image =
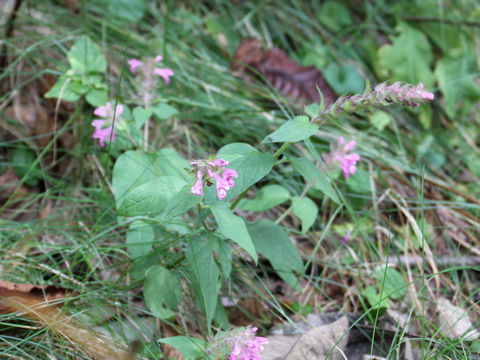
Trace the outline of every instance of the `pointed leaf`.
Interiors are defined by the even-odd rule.
[[[296,142],[301,141],[308,138],[316,133],[318,129],[318,125],[311,123],[307,116],[298,116],[293,119],[288,121],[282,125],[279,129],[267,136],[263,141],[263,143],[282,142]]]
[[[316,204],[310,198],[304,197],[303,198],[295,197],[292,202],[293,211],[296,216],[301,220],[302,226],[302,233],[306,233],[311,226],[313,225],[318,214],[318,208]]]

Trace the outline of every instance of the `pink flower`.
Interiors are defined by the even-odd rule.
[[[116,134],[115,128],[111,127],[113,126],[108,126],[104,128],[103,127],[106,121],[104,120],[103,120],[96,119],[92,121],[92,125],[93,127],[94,125],[95,129],[93,136],[94,139],[99,139],[100,146],[103,147],[105,146],[105,139],[109,140],[114,141]]]
[[[332,155],[333,159],[339,166],[345,178],[349,178],[353,174],[356,172],[356,164],[360,159],[360,155],[356,153],[347,154],[356,146],[356,142],[353,140],[345,144],[345,141],[343,137],[339,137],[339,144],[338,148],[333,151]]]
[[[105,119],[95,119],[91,122],[95,129],[93,136],[94,139],[99,139],[100,146],[103,147],[105,146],[105,140],[114,141],[116,136],[116,131],[115,126],[117,125],[119,116],[123,113],[124,110],[122,105],[117,105],[114,112],[111,102],[107,102],[106,106],[100,106],[94,110],[94,114],[100,117],[102,117]]]
[[[163,61],[163,56],[159,54],[159,56],[158,54],[155,58],[155,62],[159,62]]]
[[[353,230],[354,229],[350,229],[347,233],[345,237],[343,238],[343,242],[346,243],[348,243],[350,237]]]
[[[211,166],[222,167],[227,166],[231,163],[228,161],[220,158],[213,161],[209,161],[208,164]]]
[[[203,195],[203,175],[205,171],[207,174],[206,180],[210,183],[215,182],[218,199],[222,200],[226,197],[227,191],[235,186],[235,182],[233,178],[237,178],[238,174],[235,170],[226,168],[224,167],[230,164],[228,161],[223,159],[207,160],[200,159],[202,160],[195,160],[190,162],[190,164],[197,172],[197,180],[191,190],[191,194],[200,196]]]
[[[199,196],[202,196],[203,194],[203,182],[202,180],[203,176],[203,172],[202,170],[198,170],[197,175],[197,180],[193,187],[191,189],[191,194]]]
[[[233,178],[237,178],[238,177],[238,173],[234,170],[225,168],[222,173],[222,178],[225,179],[230,187],[231,188],[233,188],[235,185]]]
[[[154,70],[154,74],[161,76],[165,81],[166,84],[168,85],[170,81],[169,77],[172,76],[173,76],[174,73],[172,69],[166,68],[155,68]]]
[[[252,328],[248,328],[244,331],[231,340],[231,347],[230,360],[260,360],[260,354],[264,351],[263,345],[268,343],[268,339],[263,337],[259,337],[255,336],[257,329],[256,327]]]
[[[128,63],[130,66],[130,72],[133,73],[134,73],[137,68],[143,65],[143,62],[137,59],[130,59],[128,62]]]

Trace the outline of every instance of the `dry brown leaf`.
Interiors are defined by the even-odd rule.
[[[247,79],[251,76],[257,76],[256,72],[260,73],[269,83],[285,97],[292,101],[295,105],[300,107],[313,102],[319,103],[321,99],[316,86],[321,90],[326,103],[331,103],[337,99],[335,92],[327,83],[319,70],[313,66],[304,67],[291,60],[285,52],[278,48],[272,48],[265,53],[258,39],[252,38],[245,38],[236,50],[230,69],[237,75]]]
[[[349,321],[346,316],[343,316],[332,323],[311,329],[300,336],[292,336],[278,335],[268,336],[269,343],[264,346],[265,349],[261,359],[272,360],[302,360],[306,359],[313,360],[321,360],[326,359],[335,360],[346,359],[344,352],[348,343]]]
[[[441,332],[450,339],[455,339],[462,338],[466,340],[474,340],[479,338],[480,333],[473,325],[468,312],[461,308],[454,305],[446,299],[439,298],[436,307],[438,314],[438,320],[439,322],[438,327]]]

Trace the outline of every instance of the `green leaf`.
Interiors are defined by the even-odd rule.
[[[448,116],[453,119],[461,104],[466,112],[480,99],[480,89],[473,79],[478,78],[477,59],[470,51],[456,51],[439,61],[435,70],[435,74],[438,80],[439,87],[445,97],[445,110]]]
[[[378,281],[380,288],[383,284],[383,297],[387,296],[392,299],[401,299],[406,295],[406,291],[407,285],[404,278],[396,269],[389,267],[388,266],[385,272],[385,266],[379,266],[374,271],[374,276]]]
[[[252,153],[257,153],[258,151],[252,146],[248,144],[242,143],[232,143],[222,147],[218,152],[217,156],[226,160],[231,161],[244,157]]]
[[[38,163],[34,166],[35,161],[37,158],[35,151],[28,147],[23,145],[19,145],[11,154],[10,157],[10,161],[12,164],[13,169],[18,178],[22,179],[26,174],[27,177],[24,183],[29,186],[33,186],[37,184],[39,179],[42,179],[44,175]]]
[[[164,267],[159,265],[155,265],[147,270],[146,275],[146,279],[144,285],[144,296],[147,307],[151,311],[153,315],[161,319],[169,319],[175,315],[173,311],[178,305],[182,297],[182,291],[178,280],[169,270]]]
[[[392,118],[390,114],[386,112],[381,110],[376,110],[373,114],[369,116],[369,120],[372,125],[377,129],[382,132],[386,126],[392,121]]]
[[[107,63],[99,47],[87,36],[81,36],[73,45],[67,55],[71,68],[77,72],[84,74],[95,72],[105,72],[107,67]]]
[[[292,200],[293,210],[294,214],[301,220],[302,226],[302,233],[306,233],[311,226],[313,225],[318,214],[318,208],[316,204],[310,198],[304,197],[302,198],[296,197]]]
[[[105,105],[107,101],[108,93],[106,89],[100,89],[92,88],[91,90],[87,92],[85,100],[91,105],[95,107],[101,106]]]
[[[61,99],[65,101],[76,102],[82,95],[73,90],[73,83],[79,81],[71,79],[66,76],[61,76],[49,91],[45,94],[45,98],[60,98],[61,93]],[[69,82],[66,84],[67,80]]]
[[[313,103],[305,107],[305,113],[312,118],[316,117],[319,113],[320,109],[320,105],[316,103]]]
[[[227,242],[222,239],[215,237],[215,241],[213,243],[213,248],[217,253],[220,266],[223,273],[222,276],[223,281],[227,280],[230,275],[232,267],[232,256],[230,247]]]
[[[115,163],[113,171],[113,179],[112,181],[118,210],[123,202],[124,195],[140,185],[162,176],[174,176],[182,178],[185,182],[190,182],[192,178],[185,169],[190,167],[188,162],[177,154],[174,150],[166,148],[160,150],[155,153],[145,153],[134,151],[128,151],[119,156]]]
[[[256,264],[258,260],[254,245],[250,236],[243,218],[234,215],[229,206],[228,203],[222,202],[218,202],[211,206],[211,210],[217,222],[219,228],[219,232],[224,236],[234,241],[248,253],[253,259]]]
[[[393,38],[393,44],[381,47],[378,52],[381,64],[387,72],[384,77],[389,78],[393,77],[394,80],[403,81],[414,84],[419,82],[423,82],[427,88],[433,87],[435,80],[434,76],[429,66],[433,58],[431,47],[425,35],[421,32],[401,21],[397,27],[400,35]]]
[[[354,65],[350,64],[341,67],[336,63],[331,62],[323,72],[326,80],[336,93],[340,94],[351,93],[360,93],[364,91],[364,84],[365,82],[362,76]]]
[[[367,286],[362,292],[362,293],[366,298],[368,302],[373,309],[380,309],[385,310],[388,306],[388,298],[385,293],[384,293],[381,297],[374,286]]]
[[[352,20],[348,8],[342,4],[336,1],[327,1],[322,5],[320,10],[318,13],[318,18],[320,22],[331,30],[336,32],[342,30],[346,27],[352,24]]]
[[[257,250],[268,259],[274,269],[282,279],[297,290],[301,291],[297,277],[294,272],[301,274],[304,272],[303,263],[296,248],[292,243],[288,236],[281,227],[266,219],[263,219],[253,224],[248,226],[248,230]]]
[[[368,172],[362,169],[357,169],[357,171],[346,180],[347,186],[353,191],[359,193],[363,193],[367,194],[371,193],[371,191],[370,176]]]
[[[205,352],[207,344],[203,339],[187,337],[188,336],[177,336],[173,337],[170,337],[157,340],[161,343],[167,344],[173,347],[181,352],[183,356],[184,360],[191,360],[196,359],[205,358]]]
[[[147,109],[140,107],[135,107],[133,110],[133,116],[135,120],[135,123],[137,128],[141,128],[151,116],[152,115],[152,111],[151,109]]]
[[[173,195],[170,199],[162,217],[164,219],[170,219],[186,212],[201,202],[202,198],[201,196],[192,195],[190,191],[193,184],[187,184],[179,191]]]
[[[131,22],[138,22],[143,16],[146,9],[146,4],[145,0],[107,0],[107,9],[109,16],[122,19]]]
[[[180,178],[173,176],[164,176],[140,185],[131,191],[126,193],[123,201],[117,212],[118,216],[155,216],[164,210],[167,206],[170,200],[183,188],[186,183]]]
[[[154,231],[152,226],[148,223],[142,220],[134,220],[129,227],[126,238],[126,242],[127,246],[132,258],[138,258],[146,256],[150,252],[154,238]]]
[[[289,191],[283,187],[279,185],[274,184],[265,186],[259,190],[257,197],[254,199],[242,199],[238,205],[238,207],[244,210],[250,211],[254,211],[258,212],[267,210],[288,200],[290,196]]]
[[[197,284],[196,289],[207,319],[208,324],[210,324],[213,318],[217,304],[220,285],[220,272],[213,256],[213,247],[214,237],[210,236],[204,236],[200,237],[193,237],[189,243],[187,250],[186,256],[189,263],[189,269],[191,269],[195,277]]]
[[[171,117],[179,113],[176,109],[169,105],[164,103],[161,103],[151,108],[153,112],[159,119],[163,120]]]
[[[314,188],[321,191],[326,195],[331,198],[334,202],[339,203],[340,201],[336,193],[325,174],[311,161],[305,158],[290,158],[293,168],[302,175],[308,182],[312,184]]]
[[[285,123],[277,130],[266,137],[263,141],[263,143],[282,142],[296,142],[301,141],[308,138],[316,133],[318,129],[318,125],[312,124],[307,116],[296,116],[294,119],[290,120]]]

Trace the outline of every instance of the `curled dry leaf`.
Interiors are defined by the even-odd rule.
[[[259,40],[254,38],[245,38],[236,50],[233,61],[230,67],[234,74],[251,81],[251,76],[262,77],[284,96],[290,100],[295,105],[300,107],[309,104],[313,102],[320,103],[321,98],[318,92],[317,87],[321,90],[325,103],[331,103],[337,99],[337,96],[331,87],[326,82],[321,72],[314,66],[303,67],[288,57],[284,51],[278,48],[273,48],[265,52],[262,47]]]
[[[135,359],[134,355],[116,346],[108,339],[103,338],[102,336],[85,327],[74,318],[63,313],[59,307],[60,300],[64,298],[67,292],[65,289],[54,286],[40,286],[28,284],[19,284],[6,281],[0,281],[0,313],[8,314],[15,312],[22,316],[35,320],[71,341],[75,346],[95,359],[100,360],[114,359],[123,360],[131,360]]]

